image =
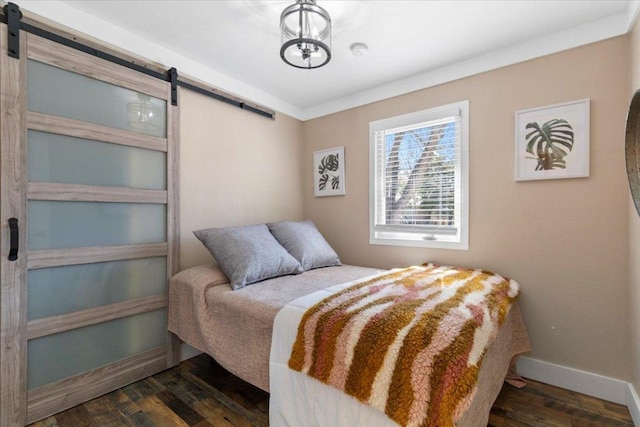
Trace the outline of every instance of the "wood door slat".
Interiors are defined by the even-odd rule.
[[[163,190],[155,190],[137,189],[122,187],[112,187],[57,183],[35,182],[28,183],[27,199],[34,200],[71,201],[104,202],[139,203],[167,204],[167,191]]]
[[[166,152],[168,144],[166,138],[158,137],[109,127],[62,117],[29,111],[27,113],[27,128],[34,130],[92,140],[139,148]]]
[[[79,74],[85,75],[95,79],[109,83],[135,91],[144,93],[160,99],[167,100],[166,93],[166,82],[153,78],[100,58],[92,57],[85,53],[29,33],[27,39],[29,45],[28,58]]]
[[[60,249],[29,251],[27,255],[28,259],[26,268],[31,269],[104,262],[122,260],[154,257],[167,255],[167,242],[137,245],[86,247],[67,249]]]
[[[28,408],[27,413],[27,422],[30,423],[94,398],[151,375],[164,369],[166,365],[166,345],[107,365],[102,367],[48,384],[32,390],[27,393]]]
[[[139,298],[88,309],[61,315],[32,320],[27,323],[27,339],[33,339],[66,331],[96,324],[151,311],[163,308],[167,306],[167,296],[164,294],[154,296]]]

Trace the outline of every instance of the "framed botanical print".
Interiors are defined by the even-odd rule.
[[[525,110],[517,111],[515,115],[516,133],[515,160],[515,181],[589,177],[589,148],[590,142],[589,115],[590,99],[584,99],[572,102]]]
[[[345,186],[344,147],[333,148],[314,152],[313,156],[314,172],[314,193],[316,197],[326,196],[345,195]]]

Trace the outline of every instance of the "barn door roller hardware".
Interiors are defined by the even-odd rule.
[[[168,77],[171,87],[171,104],[175,106],[177,106],[177,81],[178,75],[177,70],[174,66],[168,70]]]
[[[22,13],[17,5],[13,3],[9,3],[2,8],[7,21],[8,31],[8,56],[20,59],[19,58],[19,39],[20,21],[22,17]]]

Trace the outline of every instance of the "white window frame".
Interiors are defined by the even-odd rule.
[[[465,250],[469,250],[469,118],[469,100],[462,101],[407,114],[375,121],[369,123],[370,163],[369,183],[370,193],[369,197],[370,213],[370,244]],[[377,161],[376,132],[427,122],[453,116],[459,115],[460,131],[460,155],[455,170],[456,181],[455,202],[455,235],[451,232],[426,231],[418,226],[404,225],[385,226],[381,225],[376,226],[376,199],[379,193],[377,178],[379,176],[376,169]]]

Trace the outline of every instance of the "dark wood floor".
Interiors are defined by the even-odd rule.
[[[257,427],[268,426],[268,394],[235,377],[217,365],[212,365],[209,356],[201,355],[184,362],[176,367],[31,425],[70,427],[93,426],[131,426],[154,427],[174,426]],[[505,385],[491,412],[490,427],[632,427],[633,423],[626,407],[607,402],[529,380],[524,390]]]

